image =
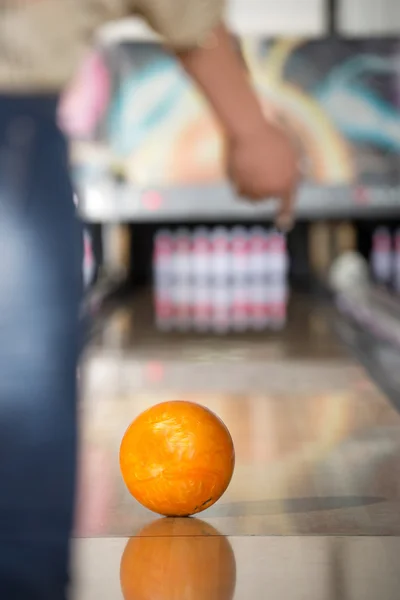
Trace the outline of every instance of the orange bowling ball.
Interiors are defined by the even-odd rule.
[[[236,568],[235,557],[229,541],[210,525],[197,519],[159,519],[143,529],[139,534],[128,541],[121,560],[120,571],[121,589],[125,600],[233,600],[236,582]]]
[[[215,503],[227,489],[233,473],[235,458],[234,447],[229,431],[220,419],[208,409],[195,403],[180,401],[172,401],[159,404],[145,411],[134,420],[124,435],[120,449],[120,465],[123,478],[131,494],[145,507],[163,516],[188,516],[201,512]]]

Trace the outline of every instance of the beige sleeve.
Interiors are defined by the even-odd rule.
[[[166,43],[177,49],[189,48],[205,43],[209,34],[223,19],[225,0],[133,0],[132,5],[133,10],[143,16],[150,26],[165,39]]]

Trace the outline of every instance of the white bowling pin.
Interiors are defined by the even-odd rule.
[[[230,248],[230,237],[228,229],[224,227],[217,227],[212,231],[211,240],[211,255],[210,259],[211,283],[212,311],[212,329],[218,333],[224,333],[228,331],[230,322],[230,304],[231,300],[230,287],[230,265],[231,261]]]
[[[210,268],[211,248],[210,231],[206,228],[200,227],[195,229],[193,236],[192,247],[192,288],[193,306],[192,317],[194,329],[201,332],[206,331],[210,328],[211,324],[212,309]]]
[[[264,228],[259,226],[251,228],[249,242],[250,246],[249,253],[249,316],[250,326],[256,330],[262,330],[268,325],[268,300],[269,238],[268,231]]]
[[[175,320],[175,327],[180,330],[186,330],[190,327],[191,321],[191,259],[192,241],[190,231],[184,228],[181,228],[176,231],[175,238],[174,269],[174,288]]]
[[[157,327],[163,330],[169,330],[173,325],[173,248],[174,242],[172,233],[167,229],[162,229],[155,235],[153,257],[154,290],[156,321]]]
[[[231,236],[232,268],[232,307],[231,311],[232,317],[232,328],[236,331],[246,331],[249,327],[249,303],[250,299],[249,290],[249,258],[250,254],[249,237],[247,230],[242,227],[234,227]]]

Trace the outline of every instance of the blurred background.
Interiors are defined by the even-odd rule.
[[[182,398],[198,401],[216,411],[232,432],[237,454],[236,474],[223,501],[203,515],[219,536],[317,535],[400,536],[399,440],[400,372],[400,26],[400,3],[392,0],[233,0],[228,3],[230,24],[265,109],[278,112],[301,148],[305,173],[296,204],[296,227],[286,236],[274,228],[274,201],[251,205],[236,197],[223,176],[223,140],[210,110],[173,58],[139,20],[112,23],[98,33],[96,44],[60,103],[60,122],[69,135],[77,205],[86,226],[84,270],[89,337],[81,374],[83,392],[81,482],[77,534],[82,537],[132,536],[155,518],[130,499],[116,467],[120,439],[132,417],[161,399]],[[236,598],[253,597],[303,598],[397,599],[400,582],[394,559],[399,540],[375,546],[366,538],[358,545],[342,540],[269,541],[234,537],[232,543],[237,565]],[[77,548],[77,598],[120,598],[119,565],[125,541],[105,539],[101,542],[82,541]],[[235,583],[226,596],[219,591],[220,575],[208,580],[201,563],[191,585],[196,589],[199,572],[209,583],[203,598],[233,598]],[[164,572],[165,590],[182,575],[171,567]],[[139,566],[151,580],[151,561]],[[268,557],[262,569],[254,557]],[[152,562],[160,560],[156,545]]]
[[[141,312],[137,325],[139,339],[145,331],[162,332],[160,343],[172,332],[217,336],[221,334],[279,331],[284,338],[297,304],[332,299],[343,316],[379,338],[389,338],[398,345],[397,300],[400,289],[400,43],[397,35],[400,23],[400,8],[392,0],[249,0],[228,2],[230,24],[266,111],[278,111],[301,148],[305,173],[296,205],[297,225],[287,238],[273,230],[274,201],[255,206],[237,198],[225,181],[223,167],[223,142],[218,127],[205,102],[175,61],[141,21],[133,19],[111,24],[99,32],[95,46],[66,93],[60,108],[60,118],[71,139],[71,155],[79,210],[87,226],[85,271],[91,309],[122,303]]]

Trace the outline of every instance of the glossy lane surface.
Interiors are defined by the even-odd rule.
[[[179,553],[196,556],[196,542],[225,565],[221,572],[231,573],[215,580],[210,569],[194,559],[194,582],[205,569],[211,573],[205,590],[208,598],[224,598],[222,588],[234,598],[330,599],[398,599],[399,584],[396,566],[400,532],[400,416],[359,365],[352,361],[332,335],[327,314],[311,310],[295,315],[285,335],[241,340],[173,338],[168,350],[167,339],[145,331],[137,348],[129,342],[136,314],[125,311],[107,325],[113,336],[106,336],[88,352],[83,377],[81,479],[76,549],[77,579],[75,590],[78,599],[121,598],[120,566],[128,538],[159,527],[156,516],[133,500],[120,477],[118,462],[119,444],[128,424],[143,410],[161,401],[182,397],[203,404],[222,418],[232,435],[236,451],[236,469],[231,484],[220,502],[200,515],[205,528],[212,528],[213,534],[182,533],[182,524],[175,522],[172,533],[150,536],[140,553],[141,539],[130,542],[124,569],[125,586],[139,569],[157,586],[153,564],[156,556],[167,556],[162,570],[167,590],[181,588],[174,564]],[[232,549],[236,570],[230,567],[228,547]],[[235,572],[235,587],[227,579]],[[190,600],[203,597],[187,595]]]
[[[191,546],[187,538],[172,537],[166,538],[152,539],[145,545],[146,555],[138,557],[138,565],[133,564],[134,556],[128,555],[130,540],[126,538],[87,539],[78,541],[75,557],[77,577],[74,598],[81,600],[134,600],[155,598],[162,600],[180,599],[191,600],[249,600],[337,600],[396,600],[399,596],[400,576],[398,568],[400,538],[271,537],[253,537],[209,538],[199,543],[198,548],[208,552],[212,560],[211,567],[203,558],[197,559],[196,538],[190,538]],[[176,563],[184,549],[186,558],[193,557],[195,561],[190,571],[183,572]],[[161,546],[163,550],[162,577],[163,587],[158,587],[161,575],[156,569]],[[181,592],[184,582],[186,595],[170,595]],[[159,595],[153,595],[155,589]]]

